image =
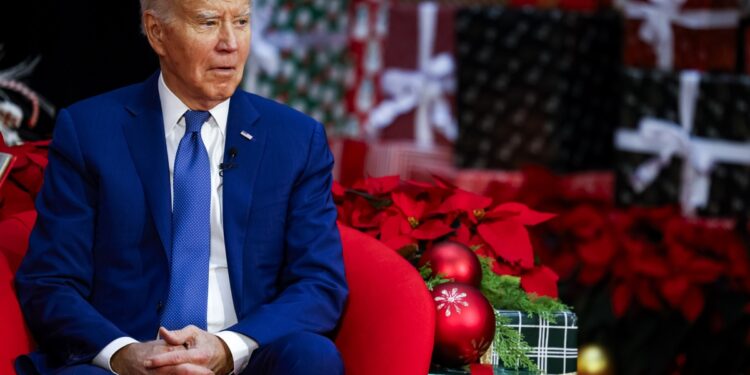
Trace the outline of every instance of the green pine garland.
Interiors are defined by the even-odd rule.
[[[531,298],[520,286],[520,278],[508,275],[498,275],[492,271],[494,259],[479,256],[483,274],[481,286],[481,291],[496,310],[496,331],[494,345],[505,368],[512,369],[525,368],[532,372],[537,373],[541,372],[536,364],[526,355],[532,348],[524,339],[522,334],[507,325],[511,322],[507,318],[500,315],[497,310],[516,310],[525,312],[530,315],[537,314],[544,319],[554,323],[554,314],[561,311],[570,311],[570,307],[555,299],[544,296]]]
[[[525,341],[522,333],[508,326],[511,322],[508,318],[503,316],[496,310],[495,312],[496,324],[496,331],[493,344],[496,349],[499,356],[503,363],[504,367],[511,369],[518,369],[525,368],[531,372],[539,374],[541,371],[535,362],[529,358],[526,354],[532,350],[531,346]]]
[[[524,311],[530,315],[537,314],[542,318],[554,323],[554,314],[563,311],[571,311],[569,307],[556,299],[544,296],[539,296],[531,298],[520,286],[520,278],[508,275],[498,275],[492,271],[494,259],[479,256],[483,274],[481,286],[482,292],[496,309]]]
[[[420,277],[421,276],[425,282],[429,290],[431,291],[438,285],[453,281],[453,279],[446,279],[443,274],[438,274],[432,277],[432,271],[429,261],[426,264],[419,268]]]

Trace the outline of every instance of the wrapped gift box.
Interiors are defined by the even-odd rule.
[[[352,63],[352,83],[347,87],[346,100],[346,105],[349,112],[356,123],[357,134],[367,121],[370,112],[382,98],[377,87],[383,72],[383,51],[388,29],[388,13],[390,6],[390,0],[352,0],[349,16],[351,20],[349,31],[349,46]]]
[[[455,41],[454,8],[430,2],[417,4],[399,4],[391,6],[388,17],[388,31],[383,50],[383,73],[377,85],[380,100],[371,112],[364,128],[372,138],[384,140],[408,140],[427,147],[434,145],[451,145],[456,135],[456,123],[454,113],[455,71],[454,50]]]
[[[349,6],[349,0],[308,1],[303,4],[292,0],[255,0],[253,6],[253,39],[243,87],[252,92],[281,101],[311,116],[325,125],[331,134],[347,133],[354,124],[345,105],[344,98],[351,67],[349,52],[347,46],[348,17],[344,16]]]
[[[571,312],[562,312],[554,314],[551,321],[545,320],[536,315],[532,315],[519,311],[498,310],[499,315],[510,321],[505,325],[518,330],[532,349],[528,355],[537,365],[543,374],[566,374],[576,372],[578,352],[577,332],[578,328],[576,315]],[[502,367],[502,363],[496,349],[493,344],[482,359],[482,363],[490,364],[494,366]]]
[[[622,24],[621,17],[614,11],[589,13],[537,10],[532,8],[514,9],[498,7],[462,9],[457,16],[458,54],[458,103],[459,135],[456,144],[457,163],[462,168],[518,169],[527,164],[539,164],[561,172],[611,168],[613,157],[611,139],[618,119]]]
[[[429,375],[484,375],[468,371],[456,369],[440,369],[436,368],[430,370]],[[539,375],[534,372],[525,371],[521,370],[508,370],[501,367],[495,367],[491,369],[488,372],[494,375]]]
[[[666,1],[644,0],[621,0],[620,4],[626,17],[624,61],[629,66],[642,68],[681,69],[693,69],[705,71],[714,71],[735,72],[737,68],[737,44],[740,15],[738,0],[708,0]]]
[[[333,137],[329,137],[328,144],[334,158],[334,166],[332,172],[334,180],[345,186],[352,186],[356,181],[365,178],[365,171],[366,158],[368,151],[368,144],[361,140],[349,138]]]
[[[750,198],[750,84],[750,77],[733,75],[703,74],[692,71],[676,73],[627,69],[624,74],[624,97],[621,126],[616,135],[617,163],[616,200],[619,204],[652,206],[680,204],[685,214],[720,217],[746,215]]]

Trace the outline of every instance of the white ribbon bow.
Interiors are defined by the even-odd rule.
[[[687,10],[679,10],[686,0],[651,0],[651,3],[646,3],[623,0],[621,4],[627,18],[644,20],[639,30],[639,36],[645,42],[651,45],[657,57],[657,67],[664,69],[669,69],[673,67],[674,53],[674,42],[672,24],[692,29],[706,29],[738,27],[740,16],[739,11],[735,9]]]
[[[711,173],[717,161],[750,166],[750,143],[744,143],[714,140],[691,136],[694,112],[699,93],[700,73],[693,71],[684,71],[680,77],[680,96],[679,100],[680,124],[676,124],[669,121],[647,117],[640,121],[638,131],[619,129],[616,134],[616,147],[621,150],[644,153],[658,154],[657,156],[648,160],[638,167],[629,177],[631,185],[635,192],[641,193],[656,180],[663,169],[669,165],[674,156],[681,156],[684,160],[682,171],[680,202],[683,212],[692,216],[698,208],[704,207],[708,202],[711,180]]]
[[[416,109],[415,138],[417,145],[421,147],[430,147],[434,145],[433,127],[450,140],[455,140],[457,136],[457,124],[451,113],[451,104],[444,95],[455,92],[455,63],[452,55],[446,52],[433,57],[434,40],[436,40],[438,8],[435,3],[427,2],[419,4],[419,26],[418,65],[417,70],[389,69],[384,72],[381,82],[385,94],[391,98],[382,102],[373,110],[365,127],[369,134],[374,136],[382,129],[391,125],[397,117]]]

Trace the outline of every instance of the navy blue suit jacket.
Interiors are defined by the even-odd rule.
[[[118,337],[129,336],[142,341],[154,340],[159,326],[161,308],[167,297],[171,243],[171,198],[163,121],[155,74],[147,81],[77,103],[59,113],[42,190],[37,200],[38,220],[31,236],[29,250],[15,278],[18,296],[28,324],[40,348],[24,360],[43,372],[90,361],[103,347]],[[229,276],[238,323],[228,329],[255,339],[261,346],[294,331],[309,331],[325,334],[333,330],[342,312],[347,292],[340,239],[336,226],[336,210],[331,197],[331,172],[333,161],[322,125],[310,118],[281,104],[238,90],[231,98],[226,136],[226,150],[237,149],[232,168],[223,173],[223,217]],[[242,130],[254,136],[251,141],[241,135]]]

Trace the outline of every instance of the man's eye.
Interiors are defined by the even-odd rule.
[[[241,18],[243,19],[239,19],[236,21],[237,25],[244,26],[248,24],[249,24],[249,19],[245,18]]]
[[[211,27],[217,25],[218,23],[217,21],[213,20],[205,20],[207,21],[203,21],[202,24],[203,26],[207,26]]]

